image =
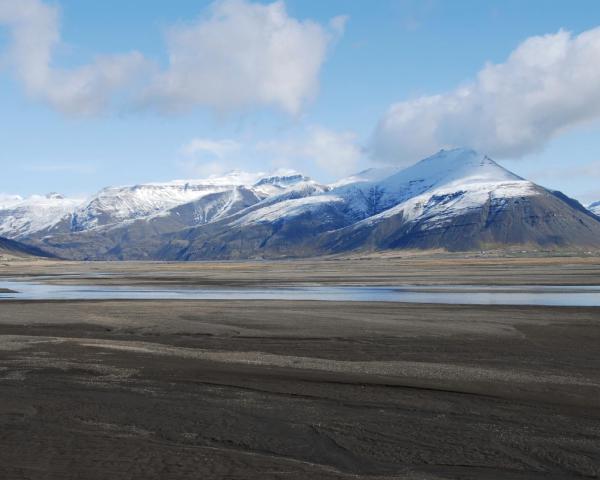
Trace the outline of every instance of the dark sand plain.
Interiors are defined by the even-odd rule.
[[[0,478],[5,479],[438,479],[550,479],[599,478],[600,466],[600,308],[433,305],[363,302],[269,301],[11,301],[0,301]],[[316,261],[179,264],[127,263],[7,262],[0,267],[0,276],[47,275],[55,280],[107,284],[256,285],[319,283],[382,285],[406,284],[600,285],[599,257],[468,257],[441,255],[402,257],[387,256]]]

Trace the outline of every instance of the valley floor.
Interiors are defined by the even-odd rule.
[[[352,479],[553,479],[600,477],[600,308],[433,305],[366,302],[254,301],[0,301],[0,477],[4,479]],[[52,262],[16,262],[0,266],[0,276],[73,274],[79,282],[121,284],[265,285],[286,283],[437,284],[600,284],[599,257],[474,257],[439,255],[404,258],[386,256],[318,261],[179,264],[83,264]]]

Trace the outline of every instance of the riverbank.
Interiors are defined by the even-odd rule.
[[[73,262],[38,260],[32,261],[6,262],[0,265],[0,278],[43,277],[44,281],[65,284],[81,284],[137,286],[158,285],[173,286],[232,287],[262,287],[288,285],[356,285],[373,286],[404,285],[499,285],[503,286],[534,285],[600,285],[600,256],[576,254],[529,256],[525,254],[460,254],[419,252],[421,253],[390,253],[360,257],[275,261],[201,262]]]

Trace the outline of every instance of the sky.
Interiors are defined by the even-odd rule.
[[[105,0],[96,3],[77,0],[0,0],[0,192],[24,195],[58,192],[71,196],[86,196],[106,186],[206,177],[235,169],[261,171],[292,167],[325,183],[363,169],[384,164],[405,167],[444,147],[473,147],[520,175],[588,203],[600,199],[600,1],[490,0],[288,0],[284,2],[237,0]]]

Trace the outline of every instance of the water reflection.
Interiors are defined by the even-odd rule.
[[[81,285],[54,285],[29,281],[0,280],[0,289],[14,290],[18,293],[0,293],[0,299],[41,300],[91,300],[114,299],[136,299],[257,300],[310,300],[333,301],[369,301],[452,304],[582,306],[600,306],[600,287],[596,286],[438,286],[421,287],[417,286],[307,286],[256,288],[202,288],[164,287],[158,286],[142,287]]]

